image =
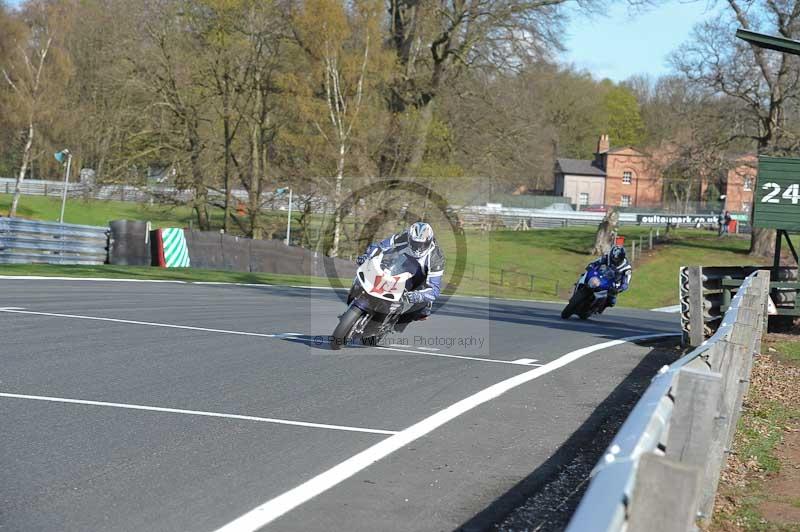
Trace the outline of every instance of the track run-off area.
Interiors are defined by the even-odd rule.
[[[326,341],[345,308],[339,292],[319,288],[165,282],[0,277],[0,467],[0,530],[75,531],[100,530],[196,531],[309,530],[402,531],[452,530],[473,522],[534,472],[558,469],[554,456],[576,434],[586,430],[594,412],[650,353],[652,343],[679,332],[678,315],[629,309],[612,309],[588,321],[559,319],[560,304],[451,296],[428,321],[415,323],[379,347],[352,346],[333,352]]]

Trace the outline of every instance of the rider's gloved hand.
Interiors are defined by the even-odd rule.
[[[370,258],[370,254],[366,252],[366,254],[361,255],[356,258],[356,264],[360,266],[364,264]]]
[[[418,291],[409,291],[404,294],[404,298],[408,303],[413,304],[421,303],[425,301],[424,295]]]

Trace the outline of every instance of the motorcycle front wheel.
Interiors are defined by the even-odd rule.
[[[339,322],[334,331],[332,337],[331,348],[334,350],[340,350],[352,337],[352,331],[357,322],[363,316],[364,311],[355,306],[351,306],[341,317]]]
[[[583,302],[585,298],[584,291],[578,287],[570,299],[568,303],[562,311],[561,316],[562,319],[568,319],[571,315],[575,313],[578,308]]]

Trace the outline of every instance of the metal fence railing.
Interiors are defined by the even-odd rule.
[[[661,532],[694,529],[697,519],[710,520],[720,474],[734,437],[743,399],[747,390],[754,354],[760,349],[761,337],[766,326],[767,297],[769,289],[769,271],[757,271],[745,279],[733,300],[717,332],[705,343],[660,372],[654,379],[625,422],[591,475],[591,482],[569,524],[568,532],[642,530]]]
[[[108,254],[108,228],[91,226],[33,221],[16,218],[0,217],[0,264],[28,264],[35,263],[58,264],[78,264],[91,265],[106,263]]]

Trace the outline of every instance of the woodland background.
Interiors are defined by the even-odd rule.
[[[199,229],[211,229],[210,211],[222,210],[222,228],[258,238],[264,236],[264,203],[277,188],[291,187],[308,206],[321,201],[334,218],[326,250],[335,257],[345,226],[336,207],[354,191],[389,178],[411,177],[438,190],[473,190],[487,198],[496,193],[552,191],[555,157],[591,158],[599,133],[609,133],[613,146],[632,145],[659,155],[666,201],[698,196],[700,179],[718,180],[736,157],[746,153],[792,155],[800,150],[800,67],[795,57],[754,49],[733,37],[738,27],[800,39],[800,0],[720,1],[725,15],[695,27],[691,40],[672,54],[672,73],[659,78],[635,77],[617,84],[557,62],[565,20],[565,0],[27,0],[14,9],[0,1],[0,175],[20,179],[59,178],[61,171],[51,154],[68,146],[78,169],[93,169],[97,182],[145,185],[156,178],[193,192],[191,203]],[[752,252],[768,255],[775,232],[754,231]],[[608,5],[593,0],[579,1],[587,17]],[[248,191],[244,204],[230,196],[234,188]]]

